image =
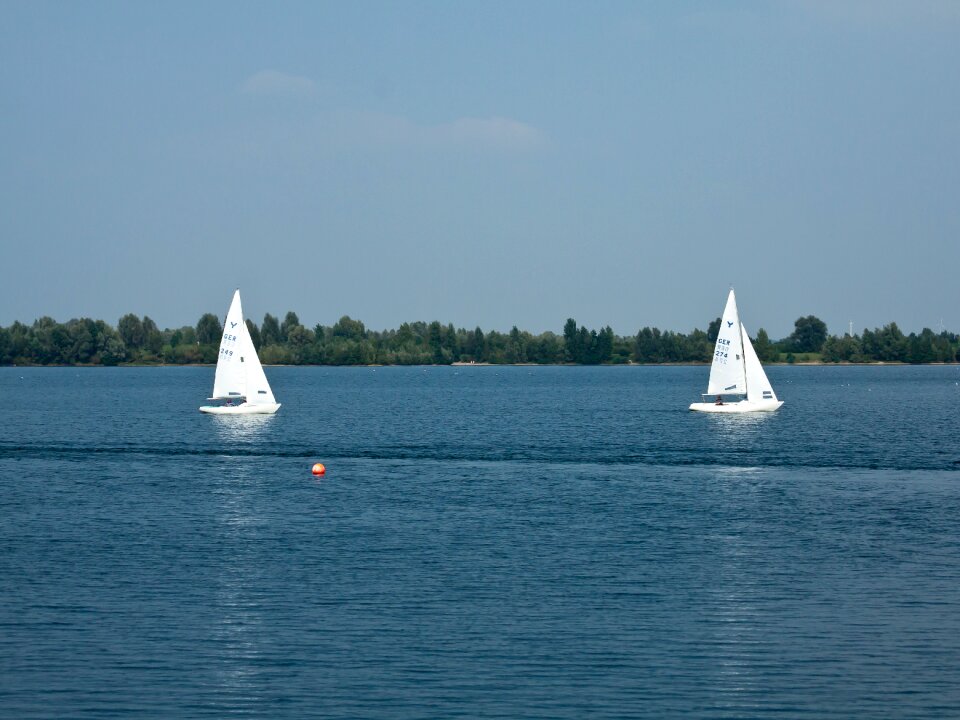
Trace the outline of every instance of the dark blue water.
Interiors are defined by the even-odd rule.
[[[212,368],[0,370],[0,717],[422,718],[809,717],[960,717],[960,367],[771,367],[769,374],[785,405],[778,413],[736,417],[688,413],[706,382],[707,368],[430,368],[267,368],[282,410],[274,417],[218,418],[196,412],[212,385]],[[317,460],[329,466],[323,480],[308,473]]]

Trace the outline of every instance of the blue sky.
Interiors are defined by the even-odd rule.
[[[239,286],[250,317],[295,310],[308,326],[349,314],[378,329],[418,319],[495,329],[561,330],[565,318],[631,335],[646,324],[685,332],[720,315],[728,286],[735,285],[746,327],[786,336],[798,316],[814,313],[835,332],[896,321],[906,330],[960,328],[960,2],[640,2],[70,3],[0,2],[0,323],[90,316],[114,322],[127,311],[151,315],[162,327],[195,323],[201,312],[225,313],[233,288]]]

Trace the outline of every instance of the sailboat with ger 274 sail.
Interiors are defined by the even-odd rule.
[[[721,321],[712,361],[707,393],[703,395],[703,401],[691,404],[689,410],[716,413],[735,413],[775,411],[783,404],[776,396],[750,340],[749,336],[739,317],[734,291],[731,287]],[[739,401],[726,403],[723,399],[725,395],[740,396]],[[716,398],[712,403],[709,398]]]
[[[243,316],[239,289],[236,290],[226,318],[220,346],[212,396],[208,400],[227,401],[223,404],[202,406],[198,409],[203,413],[224,415],[261,414],[274,414],[279,408],[258,357]]]

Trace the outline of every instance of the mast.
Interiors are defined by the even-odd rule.
[[[749,397],[749,382],[746,370],[746,354],[744,349],[743,334],[743,325],[740,321],[738,312],[738,323],[739,327],[741,356],[740,361],[743,369],[745,397]]]

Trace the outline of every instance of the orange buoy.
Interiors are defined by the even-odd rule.
[[[312,468],[312,474],[316,476],[320,476],[324,475],[326,471],[325,466],[321,463],[315,463]]]

